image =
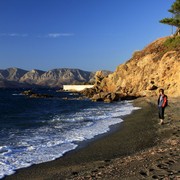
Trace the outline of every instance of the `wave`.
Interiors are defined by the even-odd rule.
[[[2,178],[6,175],[10,175],[14,173],[18,169],[30,166],[33,164],[38,164],[44,162],[51,161],[62,156],[65,153],[78,147],[78,142],[79,142],[91,139],[100,134],[106,133],[110,130],[110,126],[123,122],[122,116],[129,114],[134,110],[139,109],[139,108],[133,106],[131,102],[117,102],[119,103],[107,104],[102,103],[94,107],[85,108],[77,112],[64,114],[57,114],[50,118],[48,122],[43,126],[35,128],[24,129],[20,133],[19,131],[11,130],[8,135],[9,138],[6,145],[0,147],[0,178]]]
[[[16,96],[25,96],[23,94],[19,93],[17,94],[15,93],[11,95]]]

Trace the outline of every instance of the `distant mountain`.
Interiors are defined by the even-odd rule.
[[[14,68],[9,68],[4,70],[0,70],[0,88],[5,88],[30,87],[35,87],[33,86],[43,87],[60,88],[65,84],[93,84],[95,81],[95,77],[96,72],[82,71],[84,70],[76,69],[60,68],[47,71],[38,70],[34,69],[30,71],[22,70],[24,69]],[[112,72],[108,71],[102,71],[106,74],[110,74]]]
[[[34,69],[24,74],[19,80],[21,83],[36,84],[37,84],[37,83],[41,78],[41,76],[46,72],[44,71]]]
[[[19,81],[19,80],[22,76],[28,72],[28,71],[22,69],[16,68],[7,68],[9,69],[1,70],[0,71],[0,79],[2,79],[12,81]]]
[[[79,70],[80,69],[55,69],[48,71],[43,74],[42,74],[41,78],[38,82],[38,84],[43,85],[47,85],[51,87],[54,87],[65,84],[73,84],[89,82],[90,78],[91,72]]]

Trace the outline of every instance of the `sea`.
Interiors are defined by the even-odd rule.
[[[20,93],[25,89],[0,89],[0,179],[7,175],[15,173],[17,169],[28,167],[34,164],[37,164],[54,160],[62,156],[67,152],[72,150],[78,147],[80,143],[92,139],[109,131],[111,126],[122,123],[124,116],[130,114],[134,110],[139,109],[138,107],[134,107],[131,101],[120,101],[112,103],[93,102],[88,99],[80,99],[78,93],[62,92],[57,92],[52,89],[33,89],[37,93],[53,95],[53,98],[30,98]]]

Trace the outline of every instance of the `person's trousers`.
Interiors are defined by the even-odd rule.
[[[166,109],[162,107],[158,107],[159,109],[159,119],[164,119],[164,109]]]

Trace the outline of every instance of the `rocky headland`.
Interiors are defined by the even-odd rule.
[[[165,89],[165,93],[169,96],[174,97],[180,96],[180,70],[179,72],[180,64],[180,37],[178,36],[176,37],[168,37],[160,38],[150,44],[142,50],[134,52],[131,59],[117,67],[114,73],[104,76],[100,71],[96,73],[96,82],[94,87],[95,88],[83,91],[83,93],[90,98],[95,101],[103,100],[106,102],[110,102],[117,99],[122,98],[148,97],[152,96],[157,95],[159,87]]]

